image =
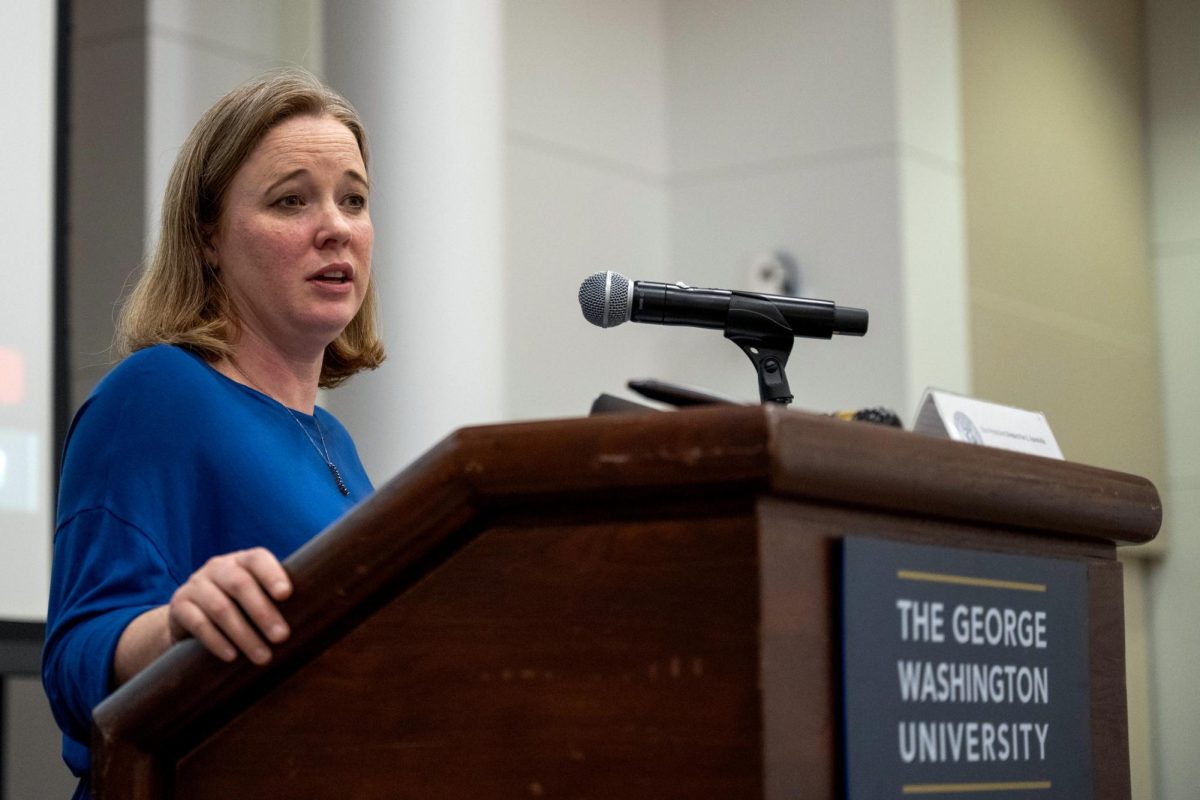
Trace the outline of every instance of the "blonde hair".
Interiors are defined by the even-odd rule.
[[[164,342],[192,349],[211,362],[232,355],[232,343],[237,331],[236,311],[216,271],[207,265],[204,255],[206,237],[218,221],[225,194],[239,168],[270,129],[288,119],[301,116],[329,116],[345,125],[356,139],[365,166],[368,160],[366,134],[360,117],[347,100],[301,69],[275,71],[241,86],[218,100],[197,122],[176,159],[164,196],[159,241],[123,308],[117,323],[117,347],[123,354]],[[377,331],[376,295],[372,276],[361,309],[341,334],[326,347],[319,384],[324,388],[335,387],[360,370],[377,368],[385,356]]]

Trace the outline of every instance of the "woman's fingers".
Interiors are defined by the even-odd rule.
[[[235,565],[215,578],[218,585],[235,600],[245,614],[270,641],[277,643],[287,638],[289,631],[272,598],[281,599],[274,590],[269,597],[264,591],[265,586],[269,592],[272,588],[285,594],[290,593],[290,582],[278,561],[264,549],[236,553]]]
[[[276,643],[285,640],[290,632],[275,603],[291,594],[291,582],[276,558],[263,547],[212,558],[179,588],[173,597],[169,616],[173,634],[186,632],[199,640],[214,654],[228,662],[237,656],[234,646],[257,664],[264,664],[271,659],[270,649],[259,634]]]
[[[212,653],[228,663],[236,658],[237,651],[227,638],[223,636],[218,628],[197,604],[185,598],[179,598],[178,594],[171,602],[169,614],[173,639],[179,640],[189,635],[197,639]]]
[[[290,596],[292,589],[292,585],[289,577],[280,563],[270,551],[261,547],[234,553],[235,560],[253,574],[261,586],[265,587],[272,597],[277,601],[283,600]]]
[[[270,658],[270,651],[253,629],[232,598],[201,569],[176,594],[177,602],[173,600],[172,609],[178,604],[180,613],[176,615],[177,622],[189,633],[194,636],[219,657],[227,660],[228,650],[223,651],[219,646],[222,641],[229,642],[256,663],[266,663]],[[197,613],[190,613],[189,608],[195,608]]]
[[[262,596],[262,588],[249,587],[254,580],[243,572],[244,578],[239,579],[226,573],[221,575],[219,581],[202,574],[195,582],[193,600],[206,615],[235,646],[255,663],[263,664],[270,660],[270,650],[250,623],[240,607],[240,600],[234,601],[238,594],[250,594],[255,590]]]

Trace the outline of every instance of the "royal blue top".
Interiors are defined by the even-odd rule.
[[[92,710],[113,689],[112,664],[118,638],[130,621],[147,610],[168,603],[177,587],[212,556],[262,545],[282,560],[373,491],[349,434],[331,414],[317,407],[315,417],[291,410],[267,396],[223,376],[195,354],[176,346],[158,345],[130,355],[101,382],[76,415],[67,437],[60,486],[42,679],[55,716],[64,733],[63,757],[73,772],[83,778],[76,797],[86,797]],[[339,468],[350,496],[341,494],[321,452],[322,436],[331,461]]]

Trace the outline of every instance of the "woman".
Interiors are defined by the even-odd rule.
[[[130,355],[105,378],[78,412],[68,435],[60,491],[43,681],[64,736],[64,759],[83,780],[76,797],[86,796],[92,707],[176,642],[192,636],[223,661],[243,657],[261,665],[290,633],[276,606],[292,589],[280,561],[373,490],[350,438],[336,419],[315,405],[318,387],[335,387],[357,371],[377,366],[384,357],[375,329],[366,139],[354,108],[307,73],[287,70],[242,86],[217,102],[197,124],[178,156],[164,199],[160,240],[118,323],[119,342]]]

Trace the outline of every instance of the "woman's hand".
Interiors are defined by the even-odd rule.
[[[119,638],[113,663],[113,686],[121,685],[178,641],[193,636],[216,656],[226,661],[234,661],[239,650],[257,665],[270,661],[271,652],[264,638],[271,643],[283,642],[291,634],[275,603],[291,595],[293,585],[281,564],[267,549],[258,547],[211,558],[176,590],[169,604],[145,612],[131,622]]]
[[[178,642],[190,636],[197,639],[216,656],[228,662],[234,660],[239,650],[256,664],[265,664],[271,659],[271,651],[263,636],[272,643],[282,642],[289,636],[289,630],[275,603],[289,597],[292,588],[290,580],[278,560],[266,548],[258,547],[211,558],[175,592],[169,605],[168,622],[171,643]]]

